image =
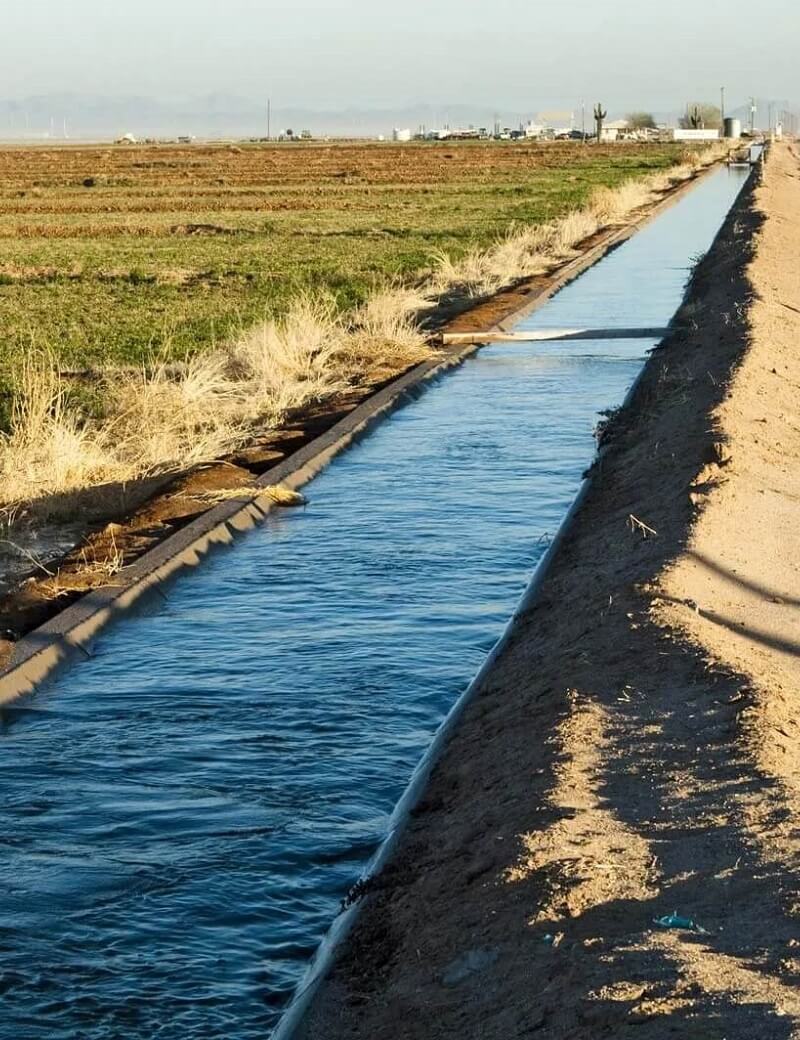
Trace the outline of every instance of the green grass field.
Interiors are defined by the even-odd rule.
[[[332,291],[343,308],[359,303],[376,284],[394,277],[410,278],[429,267],[434,249],[460,255],[473,245],[487,245],[515,224],[544,222],[584,203],[597,185],[612,186],[674,164],[685,154],[680,146],[470,143],[403,145],[316,144],[312,145],[41,148],[0,149],[0,318],[5,379],[23,352],[36,348],[52,350],[66,368],[138,363],[159,352],[178,359],[221,341],[265,316],[281,313],[291,297],[304,288]]]

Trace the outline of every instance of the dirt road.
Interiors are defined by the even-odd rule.
[[[785,144],[773,149],[764,185],[744,197],[697,274],[686,312],[693,331],[674,337],[655,353],[632,405],[611,423],[594,485],[555,563],[538,603],[525,617],[457,729],[391,868],[379,878],[339,963],[315,1002],[305,1033],[312,1040],[472,1038],[665,1037],[742,1040],[800,1037],[800,831],[800,728],[796,723],[800,656],[800,272],[800,160]],[[704,929],[669,929],[653,921],[675,911]]]

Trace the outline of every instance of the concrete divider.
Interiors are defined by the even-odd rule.
[[[586,341],[629,339],[659,339],[664,337],[670,329],[663,327],[637,328],[561,329],[529,331],[507,331],[442,333],[442,344],[448,346],[474,343],[481,344],[500,342],[544,342],[581,340]]]

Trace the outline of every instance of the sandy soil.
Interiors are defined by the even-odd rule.
[[[453,736],[391,866],[373,884],[351,939],[315,1004],[305,1032],[312,1040],[635,1036],[743,1040],[800,1037],[800,895],[798,883],[800,768],[796,714],[800,645],[800,427],[796,404],[800,381],[800,220],[800,162],[787,146],[774,148],[764,185],[742,199],[696,276],[686,313],[694,328],[671,339],[654,354],[633,403],[610,423],[593,487],[535,605],[526,615]],[[653,921],[675,910],[704,929],[661,929]]]

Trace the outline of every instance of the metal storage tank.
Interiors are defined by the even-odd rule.
[[[737,139],[741,138],[741,123],[740,119],[727,117],[724,120],[724,137],[733,139]]]

